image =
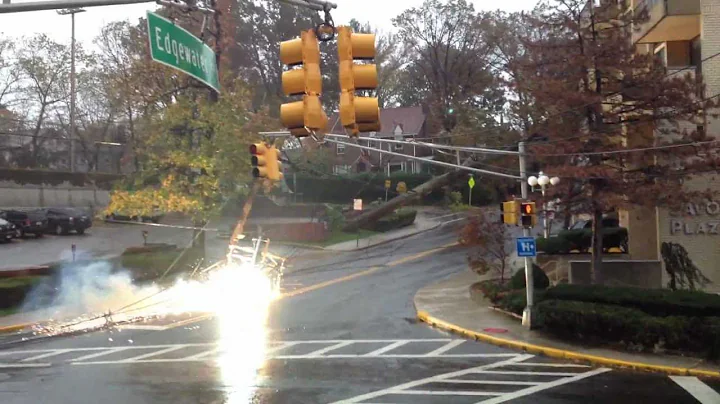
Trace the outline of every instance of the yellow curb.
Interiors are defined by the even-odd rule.
[[[432,326],[459,334],[464,336],[491,344],[555,358],[572,360],[578,362],[585,362],[601,366],[642,371],[664,373],[670,375],[694,376],[720,378],[720,372],[704,370],[647,364],[639,362],[633,362],[586,354],[526,343],[514,340],[505,339],[469,330],[433,317],[424,311],[417,311],[417,318],[422,321]]]
[[[5,333],[18,331],[32,326],[37,323],[22,323],[20,324],[12,325],[8,326],[4,326],[0,327],[0,333]]]

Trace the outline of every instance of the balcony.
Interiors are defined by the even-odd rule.
[[[633,33],[633,43],[639,44],[646,43],[657,43],[669,41],[688,41],[700,35],[701,31],[700,21],[701,13],[701,0],[637,0],[634,11],[647,10],[649,19],[639,25]]]

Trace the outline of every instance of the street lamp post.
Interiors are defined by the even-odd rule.
[[[71,63],[70,86],[70,134],[69,138],[70,142],[70,171],[75,172],[75,141],[74,143],[76,129],[75,118],[76,88],[75,55],[75,14],[86,11],[84,9],[76,8],[69,8],[71,9],[57,10],[58,14],[63,15],[71,15]]]
[[[533,187],[540,185],[543,198],[543,231],[545,239],[549,238],[550,229],[548,225],[548,221],[546,205],[545,196],[547,186],[550,185],[556,186],[560,181],[559,177],[554,177],[550,178],[541,171],[538,176],[539,177],[532,176],[528,178],[528,184]]]

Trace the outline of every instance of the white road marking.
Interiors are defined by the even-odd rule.
[[[447,391],[425,390],[403,390],[395,394],[410,395],[445,395],[480,396],[496,396],[504,394],[500,392],[492,392],[470,391],[453,391],[451,390]]]
[[[520,365],[524,366],[545,367],[571,368],[591,368],[591,366],[586,365],[574,364],[566,363],[568,364],[560,363],[544,363],[528,362],[524,362]]]
[[[534,356],[526,354],[524,355],[517,355],[513,358],[495,363],[439,375],[413,381],[389,388],[361,395],[332,403],[335,404],[343,404],[358,403],[366,400],[371,399],[389,394],[402,394],[402,390],[410,389],[428,383],[442,381],[443,379],[462,376],[484,370],[511,364],[515,364],[520,361],[532,358]]]
[[[70,360],[70,362],[78,362],[83,361],[88,359],[92,359],[97,357],[106,355],[131,349],[131,347],[126,346],[124,347],[120,347],[108,349],[103,351],[83,356]]]
[[[449,342],[443,346],[427,354],[426,356],[436,356],[448,351],[460,345],[464,342],[466,341],[458,339],[450,342]]]
[[[505,393],[501,396],[482,401],[483,404],[496,404],[505,402],[542,391],[548,389],[594,376],[600,374],[611,371],[611,369],[603,368],[599,368],[586,372],[573,375],[575,376],[569,377],[561,378],[551,382],[544,383],[521,390],[509,393]]]
[[[127,363],[145,359],[151,357],[161,355],[170,352],[185,348],[185,345],[178,345],[155,351],[141,355],[125,359],[118,361],[122,363]]]
[[[50,352],[48,352],[23,359],[21,362],[30,362],[41,359],[47,358],[53,356],[59,355],[65,353],[72,352],[72,350],[70,349],[58,349]]]
[[[52,365],[49,363],[14,363],[10,364],[0,363],[0,369],[5,368],[27,368],[48,367]]]
[[[118,329],[125,330],[141,330],[162,331],[166,330],[169,328],[166,326],[147,325],[137,324],[133,324],[129,325],[124,325],[115,327]]]
[[[221,348],[219,346],[205,351],[180,359],[190,361],[203,360],[209,356],[211,355],[219,352]]]
[[[680,376],[669,376],[672,380],[695,398],[699,402],[702,404],[715,404],[720,403],[720,394],[708,386],[696,377]]]
[[[385,353],[395,349],[403,345],[407,345],[410,341],[406,340],[401,340],[393,343],[384,347],[368,353],[362,356],[367,356],[369,357],[374,356],[378,356]]]
[[[350,345],[354,343],[354,341],[344,341],[339,343],[338,343],[331,346],[320,349],[307,354],[304,356],[311,357],[318,357],[326,353],[346,346]]]
[[[441,382],[444,383],[470,384],[485,384],[508,385],[515,385],[532,386],[542,384],[542,382],[537,382],[515,381],[503,381],[481,380],[476,380],[454,379],[445,379]]]
[[[281,343],[277,346],[270,348],[266,350],[266,354],[274,353],[281,350],[294,346],[298,344],[298,342],[283,342],[285,343]]]
[[[579,373],[557,372],[542,372],[520,371],[482,371],[476,373],[485,374],[513,375],[543,376],[548,376],[569,377],[577,375]]]

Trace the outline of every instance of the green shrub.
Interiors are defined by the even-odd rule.
[[[633,308],[577,301],[545,300],[535,306],[535,313],[536,324],[551,333],[565,338],[606,343],[612,342],[640,348],[647,351],[660,347],[667,349],[701,353],[710,358],[716,358],[720,352],[720,317],[713,317],[702,319],[681,316],[655,317]]]
[[[547,298],[557,300],[589,302],[621,306],[637,309],[654,316],[671,316],[675,315],[697,317],[711,317],[720,315],[720,296],[697,291],[675,291],[664,289],[644,289],[625,287],[610,287],[598,285],[577,285],[561,284],[547,290]]]
[[[565,239],[572,245],[573,249],[577,249],[581,251],[586,251],[590,249],[592,241],[592,229],[573,229],[571,230],[563,230],[558,233],[558,237]],[[602,228],[603,240],[603,249],[616,248],[620,248],[626,251],[627,249],[628,237],[628,232],[626,228],[618,227]]]
[[[536,238],[537,250],[543,252],[547,254],[565,254],[569,253],[572,249],[572,245],[567,239],[560,237],[551,237],[547,239],[542,237]]]
[[[501,295],[495,304],[504,310],[520,315],[522,315],[527,303],[527,298],[526,289],[515,290]],[[537,289],[534,293],[534,304],[537,304],[545,298],[545,292]]]
[[[549,287],[550,283],[549,279],[543,270],[537,265],[533,263],[533,281],[535,289],[545,289]],[[512,276],[510,284],[511,288],[516,290],[519,289],[525,289],[526,285],[525,278],[525,273],[524,269],[519,270]]]

